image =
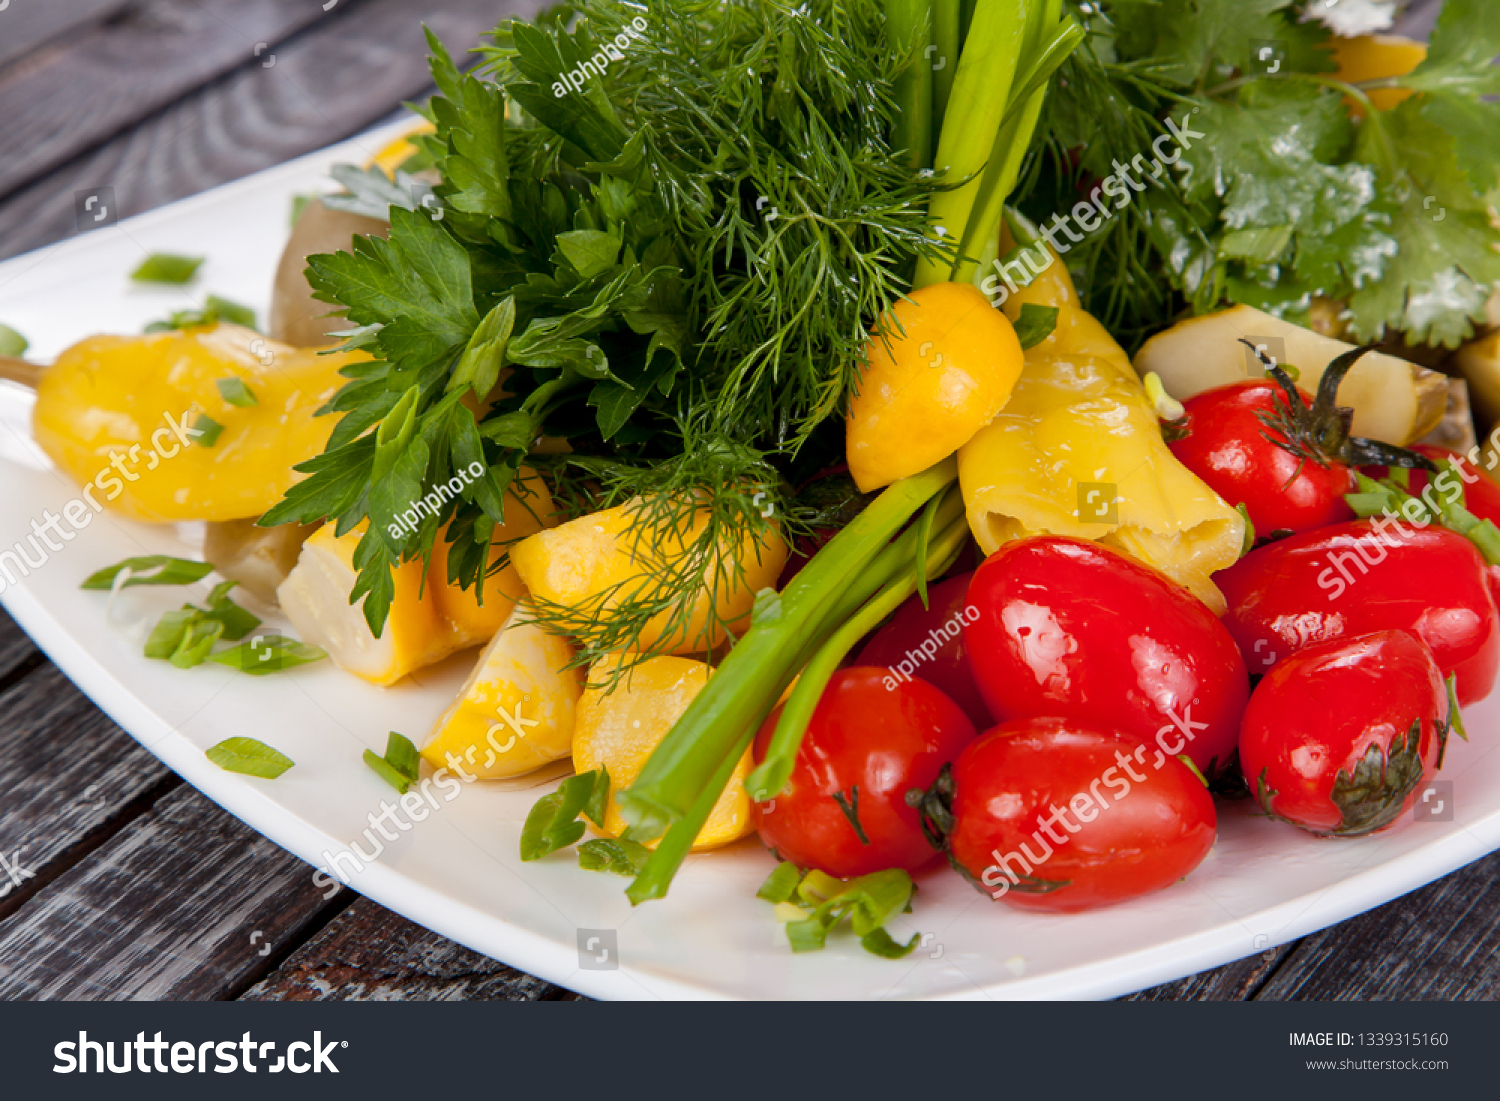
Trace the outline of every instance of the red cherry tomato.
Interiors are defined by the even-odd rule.
[[[1284,539],[1256,550],[1213,577],[1230,604],[1225,620],[1253,673],[1266,673],[1276,662],[1312,644],[1387,629],[1408,630],[1427,643],[1443,675],[1456,674],[1459,701],[1466,705],[1488,696],[1500,665],[1500,626],[1479,552],[1464,536],[1433,526],[1422,528],[1383,519],[1355,521]]]
[[[1481,467],[1471,463],[1467,457],[1458,451],[1436,445],[1417,443],[1409,448],[1431,459],[1441,467],[1448,461],[1454,462],[1460,469],[1459,480],[1463,483],[1465,507],[1481,520],[1488,519],[1500,526],[1500,484]],[[1408,492],[1420,497],[1433,478],[1441,477],[1420,469],[1413,469],[1408,472]],[[1389,476],[1389,467],[1371,466],[1363,469],[1367,475],[1378,480]],[[1447,486],[1439,486],[1436,491],[1442,493]]]
[[[1203,603],[1165,577],[1111,549],[1096,544],[1062,537],[1042,536],[1005,543],[975,573],[968,596],[979,618],[965,627],[970,660],[980,690],[996,719],[1055,716],[1103,724],[1149,743],[1165,727],[1192,734],[1185,751],[1205,774],[1224,768],[1233,753],[1249,689],[1245,663],[1225,627]]]
[[[886,688],[890,675],[887,669],[857,666],[838,671],[830,681],[811,718],[788,783],[774,799],[752,805],[752,820],[763,841],[784,859],[843,879],[895,867],[915,872],[938,854],[923,832],[919,812],[906,802],[907,791],[931,787],[944,764],[950,763],[977,734],[974,726],[960,708],[931,684],[913,679]],[[762,760],[781,710],[777,708],[758,732],[754,750],[757,763]]]
[[[953,576],[929,589],[927,607],[914,595],[900,607],[890,622],[873,636],[859,655],[858,665],[887,667],[898,681],[915,677],[935,685],[959,705],[980,730],[992,725],[993,719],[976,685],[967,654],[963,629],[973,571]]]
[[[1354,518],[1343,496],[1356,488],[1351,468],[1335,458],[1315,453],[1298,456],[1273,441],[1286,441],[1288,437],[1261,418],[1275,418],[1287,397],[1271,380],[1253,380],[1208,390],[1184,402],[1185,422],[1168,446],[1178,460],[1233,506],[1244,505],[1257,533],[1262,536],[1277,530],[1304,531]]]
[[[1167,887],[1195,869],[1210,851],[1217,831],[1214,803],[1199,777],[1177,759],[1109,727],[1072,719],[1032,718],[1002,723],[965,749],[953,768],[948,850],[957,867],[983,892],[1020,908],[1072,912],[1109,904]]]
[[[1277,664],[1256,688],[1247,711],[1240,749],[1244,773],[1263,810],[1319,835],[1358,836],[1390,827],[1415,801],[1419,785],[1440,767],[1450,709],[1442,676],[1426,645],[1404,630],[1385,630],[1316,644]]]
[[[1454,450],[1430,444],[1414,444],[1411,449],[1433,460],[1441,467],[1450,460],[1459,467],[1459,480],[1463,482],[1465,508],[1481,520],[1488,520],[1500,527],[1500,484],[1483,468],[1469,461],[1467,457]],[[1420,497],[1433,481],[1437,483],[1434,490],[1440,496],[1428,498],[1436,503],[1450,493],[1449,486],[1453,476],[1449,475],[1446,482],[1442,473],[1432,476],[1419,468],[1409,472],[1408,489],[1414,495]],[[1487,565],[1486,572],[1492,596],[1500,609],[1500,565]],[[1380,465],[1364,468],[1369,477],[1380,479],[1389,476],[1389,468]]]

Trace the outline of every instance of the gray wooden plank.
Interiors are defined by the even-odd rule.
[[[73,191],[112,185],[121,215],[136,214],[345,139],[388,115],[401,101],[415,99],[429,89],[424,21],[460,56],[504,16],[534,12],[542,0],[363,0],[347,19],[324,21],[277,47],[272,68],[252,63],[159,112],[144,123],[0,201],[0,258],[29,251],[76,233]]]
[[[1255,996],[1255,1000],[1495,1000],[1500,995],[1500,859],[1497,852],[1437,882],[1300,942]]]
[[[32,667],[44,660],[40,652],[31,640],[4,609],[0,607],[0,685],[4,685],[27,667]]]
[[[289,35],[325,16],[320,4],[305,0],[154,0],[131,4],[118,17],[61,38],[0,73],[0,134],[10,155],[0,160],[0,196],[38,177],[221,74],[250,62]]]
[[[279,950],[297,941],[332,903],[312,881],[313,870],[222,811],[194,789],[183,785],[172,791],[79,864],[35,896],[0,926],[0,999],[193,1000],[230,997],[268,971]]]
[[[1214,969],[1140,991],[1120,1000],[1131,1001],[1236,1001],[1249,999],[1255,991],[1292,951],[1292,946],[1280,946]]]
[[[4,30],[0,42],[0,67],[64,35],[105,19],[129,5],[131,0],[13,0],[5,12],[0,13],[0,29]]]
[[[424,1001],[484,1000],[531,1001],[564,997],[567,992],[472,951],[427,930],[361,897],[272,973],[241,996],[244,1001],[315,1001],[338,1000],[373,1001],[411,1000]]]
[[[44,664],[19,680],[0,695],[0,837],[0,918],[13,912],[86,853],[126,817],[136,801],[169,781],[170,773],[83,696],[54,665]]]

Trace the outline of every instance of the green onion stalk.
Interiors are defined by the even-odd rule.
[[[953,457],[927,470],[895,482],[820,550],[779,594],[767,590],[757,599],[750,626],[646,762],[634,783],[617,794],[632,840],[661,840],[626,892],[633,903],[662,897],[762,723],[793,680],[797,682],[781,711],[764,759],[747,780],[747,790],[757,802],[773,798],[787,781],[808,722],[829,680],[854,645],[915,592],[925,601],[928,581],[948,570],[969,538]],[[1049,78],[1084,35],[1076,21],[1061,11],[1061,0],[886,0],[891,39],[909,58],[893,92],[904,116],[892,143],[913,170],[925,169],[933,132],[938,136],[932,164],[960,186],[936,194],[928,211],[936,233],[948,244],[954,259],[919,264],[913,286],[974,278],[978,259],[996,249],[1005,199],[1013,188],[1032,137]]]

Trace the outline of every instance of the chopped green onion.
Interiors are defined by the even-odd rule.
[[[206,414],[200,414],[188,434],[195,436],[195,442],[200,446],[211,449],[217,442],[225,427]]]
[[[420,757],[413,743],[402,735],[393,731],[388,736],[386,752],[383,758],[367,748],[363,753],[363,761],[401,795],[420,779]]]
[[[1058,307],[1043,306],[1033,303],[1024,303],[1014,327],[1023,351],[1029,350],[1048,338],[1055,330],[1059,313]]]
[[[206,756],[223,770],[274,780],[294,766],[292,760],[271,747],[254,739],[234,736],[206,750]]]
[[[238,646],[221,652],[208,659],[216,663],[235,668],[250,675],[267,675],[322,660],[327,657],[326,651],[276,633],[255,636]]]
[[[780,862],[757,891],[757,897],[773,903],[782,903],[790,900],[797,888],[802,876],[801,870],[795,865],[789,862]]]
[[[19,357],[28,349],[29,343],[25,337],[16,330],[0,323],[0,356]]]
[[[190,281],[204,261],[205,257],[195,257],[164,253],[152,253],[131,273],[130,279],[137,282],[171,284],[184,284]]]
[[[242,379],[235,377],[216,380],[216,386],[223,399],[230,404],[239,407],[253,407],[258,405],[258,400],[253,392]]]
[[[574,776],[564,781],[556,791],[544,796],[534,805],[523,826],[520,847],[522,861],[536,861],[559,849],[572,845],[584,836],[586,828],[578,819],[581,813],[602,828],[609,791],[608,771],[602,768]]]
[[[131,575],[121,586],[125,588],[141,585],[177,585],[193,583],[208,575],[213,569],[213,564],[162,555],[129,558],[94,573],[82,583],[81,589],[108,591],[112,589],[117,575],[123,570],[131,570]]]
[[[630,877],[637,875],[650,855],[650,850],[640,843],[624,839],[593,839],[578,846],[578,857],[579,867],[584,870],[599,871]]]

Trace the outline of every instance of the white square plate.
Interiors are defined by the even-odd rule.
[[[1443,777],[1453,782],[1452,822],[1403,822],[1382,835],[1354,841],[1322,841],[1251,814],[1247,804],[1221,806],[1220,839],[1206,862],[1186,880],[1156,895],[1108,910],[1070,917],[1025,913],[992,902],[939,865],[921,879],[914,912],[892,924],[896,937],[922,933],[922,947],[902,961],[866,955],[850,935],[835,936],[825,952],[793,957],[769,906],[753,894],[774,863],[754,840],[688,860],[667,899],[631,910],[620,877],[579,871],[570,851],[524,865],[517,854],[520,827],[540,789],[467,784],[416,824],[404,815],[375,860],[340,863],[355,890],[440,933],[551,982],[600,998],[1080,998],[1118,995],[1240,958],[1333,924],[1432,881],[1500,846],[1500,705],[1493,697],[1466,714],[1472,742],[1451,744]],[[0,594],[9,611],[83,691],[162,761],[243,821],[316,867],[357,843],[369,854],[370,820],[395,793],[360,761],[363,748],[382,750],[392,728],[419,742],[456,691],[475,653],[460,655],[389,690],[372,687],[325,663],[268,678],[252,678],[213,664],[186,671],[141,656],[140,625],[183,597],[179,591],[129,590],[106,616],[107,595],[78,589],[88,573],[133,554],[194,554],[191,530],[126,523],[105,513],[26,577]],[[0,319],[27,335],[40,362],[93,332],[130,332],[211,292],[266,310],[293,194],[327,190],[330,164],[363,161],[394,134],[389,128],[0,265]],[[0,382],[0,550],[25,538],[47,509],[58,513],[79,489],[47,463],[30,440],[28,392]],[[273,782],[220,771],[203,750],[235,735],[260,738],[296,760],[296,767]],[[148,289],[130,284],[127,273],[152,250],[208,256],[191,289]]]

